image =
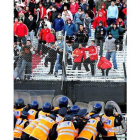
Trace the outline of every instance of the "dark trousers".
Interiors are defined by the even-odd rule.
[[[88,140],[84,138],[83,138],[79,138],[76,140]]]
[[[17,42],[17,38],[18,37],[14,36],[14,42]]]
[[[95,44],[98,46],[100,46],[100,50],[99,55],[102,56],[103,54],[103,42],[105,42],[101,39],[95,39]]]
[[[25,36],[21,37],[17,37],[17,42],[21,42],[21,40],[24,45],[25,45],[27,40]]]
[[[45,63],[47,66],[49,61],[51,64],[50,69],[50,73],[53,73],[53,71],[55,63],[56,60],[47,56],[46,55],[45,62]]]
[[[104,70],[105,69],[101,69],[102,73],[102,77],[103,76],[105,75],[105,71],[106,71],[106,75],[107,77],[110,69],[109,67],[108,69]]]
[[[37,53],[38,54],[40,55],[40,51],[42,48],[42,55],[48,54],[47,53],[48,50],[47,47],[45,46],[46,42],[47,41],[39,41]]]
[[[33,137],[30,137],[30,140],[39,140]]]
[[[90,71],[88,65],[89,63],[91,67],[91,72],[93,76],[95,74],[94,71],[95,60],[91,61],[89,57],[83,62],[85,63],[83,63],[86,70],[86,71]]]
[[[21,140],[30,140],[29,137],[29,135],[23,132],[21,138]]]
[[[70,58],[71,59],[67,59],[67,61],[68,65],[72,65],[72,59]]]
[[[116,23],[116,18],[108,18],[107,23],[108,27],[109,26],[113,23]]]
[[[14,140],[22,140],[19,138],[14,138]]]
[[[103,140],[117,140],[116,136],[112,137],[103,137]]]
[[[73,66],[72,70],[75,70],[78,66],[78,70],[81,70],[81,63],[74,63]]]

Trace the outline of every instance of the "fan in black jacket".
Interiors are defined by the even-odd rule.
[[[85,47],[87,43],[88,39],[88,34],[86,30],[84,28],[82,24],[79,26],[79,30],[77,32],[75,42],[79,44],[80,42],[84,48]]]
[[[57,56],[57,50],[54,43],[50,43],[50,44],[51,45],[47,46],[49,50],[48,51],[48,55],[46,56],[44,65],[47,67],[48,67],[48,62],[52,63],[51,64],[50,68],[50,72],[47,74],[53,74],[53,71],[55,63]]]
[[[33,43],[33,39],[35,32],[35,30],[37,26],[36,22],[31,14],[30,14],[26,22],[26,26],[27,26],[30,37],[31,43]]]

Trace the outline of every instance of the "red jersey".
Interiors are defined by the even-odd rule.
[[[49,34],[50,33],[50,29],[48,27],[47,29],[43,28],[43,30],[42,28],[39,34],[40,40],[42,36],[42,40],[45,41],[46,41],[46,37],[48,33]]]

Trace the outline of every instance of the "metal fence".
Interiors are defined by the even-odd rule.
[[[38,55],[36,50],[34,50],[34,54],[32,54],[32,61],[26,62],[24,62],[24,58],[21,54],[21,56],[15,56],[14,63],[14,76],[15,80],[20,74],[20,79],[23,80],[49,80],[67,81],[65,80],[72,81],[80,80],[85,81],[101,81],[105,82],[108,81],[112,81],[119,82],[126,81],[127,53],[126,37],[127,33],[124,33],[123,40],[121,44],[120,45],[122,46],[122,50],[117,50],[116,53],[116,59],[118,66],[118,71],[114,73],[113,69],[110,70],[108,76],[102,76],[101,69],[100,71],[97,67],[98,61],[100,59],[100,55],[98,58],[99,59],[94,62],[94,69],[95,73],[92,77],[91,68],[90,66],[89,69],[91,71],[86,71],[84,66],[82,62],[81,64],[81,68],[80,70],[76,69],[73,69],[74,62],[73,61],[72,53],[77,47],[80,43],[72,43],[70,44],[66,43],[66,34],[65,34],[63,42],[60,47],[60,44],[56,42],[55,44],[48,43],[47,45],[40,43],[37,45],[33,45],[35,46],[39,46],[40,44],[41,50],[42,50],[40,55]],[[90,45],[91,40],[93,40],[93,37],[89,37],[86,47]],[[103,56],[107,55],[106,54],[106,50],[104,48],[103,50]],[[88,58],[89,54],[86,50],[86,58],[87,56]],[[16,46],[14,46],[14,51],[16,51]],[[98,50],[100,50],[100,46],[98,46]],[[17,53],[22,54],[22,51]],[[59,46],[59,50],[57,47]],[[112,63],[112,58],[111,61]]]

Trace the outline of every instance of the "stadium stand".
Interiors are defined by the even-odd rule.
[[[40,1],[35,2],[34,0],[30,2],[23,1],[21,5],[15,0],[14,15],[15,20],[14,25],[14,45],[15,59],[14,63],[15,67],[14,79],[19,79],[26,80],[30,79],[35,80],[44,80],[48,81],[53,80],[58,81],[56,80],[62,81],[62,70],[58,70],[58,77],[54,76],[54,73],[50,73],[50,61],[47,67],[44,66],[45,61],[45,57],[49,55],[46,51],[46,47],[44,47],[42,43],[46,42],[45,39],[46,35],[42,36],[41,28],[43,32],[45,27],[50,34],[49,35],[51,40],[48,44],[52,43],[53,34],[56,37],[55,42],[58,41],[58,36],[66,34],[59,31],[59,22],[55,26],[58,16],[55,21],[51,19],[53,15],[52,9],[45,9],[46,7],[44,1],[41,1],[44,7],[43,14],[40,10]],[[68,81],[78,80],[89,81],[99,81],[103,82],[108,81],[119,82],[124,81],[125,77],[123,64],[124,62],[127,69],[127,46],[126,42],[127,38],[126,39],[127,31],[126,33],[127,27],[127,13],[122,13],[124,8],[126,12],[127,2],[125,1],[119,1],[121,2],[116,1],[114,5],[118,7],[118,15],[116,15],[116,21],[112,22],[110,30],[107,25],[110,20],[105,17],[107,20],[105,25],[103,24],[107,30],[107,32],[103,39],[105,39],[110,32],[111,32],[116,39],[120,41],[120,47],[122,44],[122,50],[116,51],[116,59],[118,67],[117,72],[111,69],[108,76],[102,76],[101,71],[97,67],[97,63],[100,58],[99,54],[95,66],[95,74],[93,78],[90,72],[86,72],[84,67],[82,63],[81,70],[72,70],[72,65],[65,63],[65,67]],[[67,26],[67,21],[71,21],[70,24],[77,27],[77,20],[79,20],[81,25],[82,23],[85,30],[89,36],[86,47],[90,45],[91,40],[97,40],[95,33],[97,27],[99,23],[103,22],[103,17],[96,23],[95,19],[97,19],[100,13],[97,12],[105,13],[110,14],[106,12],[112,4],[113,2],[108,3],[104,2],[99,3],[94,1],[95,6],[91,6],[88,0],[86,5],[90,5],[89,9],[81,8],[82,12],[78,9],[74,12],[81,13],[83,17],[85,15],[90,12],[88,19],[91,19],[91,23],[85,24],[81,17],[77,17],[77,19],[71,17],[71,20],[69,18],[65,19],[60,17],[61,19],[65,21],[63,26]],[[24,26],[25,24],[28,30],[28,34],[26,39],[30,40],[33,47],[32,60],[31,59],[32,65],[32,70],[30,70],[30,66],[22,67],[19,65],[16,59],[18,58],[20,53],[16,53],[21,51],[23,40],[21,36],[21,40],[18,36],[19,32],[20,34],[22,30],[19,25],[22,21]],[[66,42],[63,43],[63,46],[68,41],[73,42],[72,46],[77,43],[76,39],[77,37],[77,33],[75,34],[73,30],[73,38],[72,40],[66,36]],[[62,1],[60,10],[56,5],[57,1],[52,7],[56,7],[56,13],[64,13],[63,4]],[[69,13],[73,13],[72,10],[67,6]],[[117,26],[115,31],[111,30],[116,24]],[[34,6],[35,14],[32,8],[31,9],[30,4]],[[80,7],[82,6],[82,2],[77,2]],[[67,32],[71,37],[72,30]],[[103,56],[106,56],[106,50],[103,51]],[[37,54],[39,49],[41,49],[41,54]],[[88,53],[86,51],[86,58],[88,57]],[[105,3],[103,8],[101,3]],[[52,23],[52,27],[49,27],[50,23]],[[122,32],[117,33],[118,29]],[[98,46],[98,50],[100,51],[100,46]],[[58,62],[54,61],[55,62],[54,67]],[[36,27],[35,25],[34,20],[36,20]],[[72,62],[73,64],[73,58],[71,55]],[[29,6],[29,10],[25,8]],[[46,28],[45,24],[49,25]],[[79,44],[84,42],[78,42]],[[102,16],[107,16],[106,14]],[[19,19],[24,19],[23,21]],[[116,32],[118,37],[116,37]],[[53,72],[55,69],[53,67]],[[86,25],[89,24],[89,27]],[[74,38],[74,42],[72,41]],[[47,15],[46,12],[44,12],[47,11]],[[55,56],[50,56],[53,57]]]

